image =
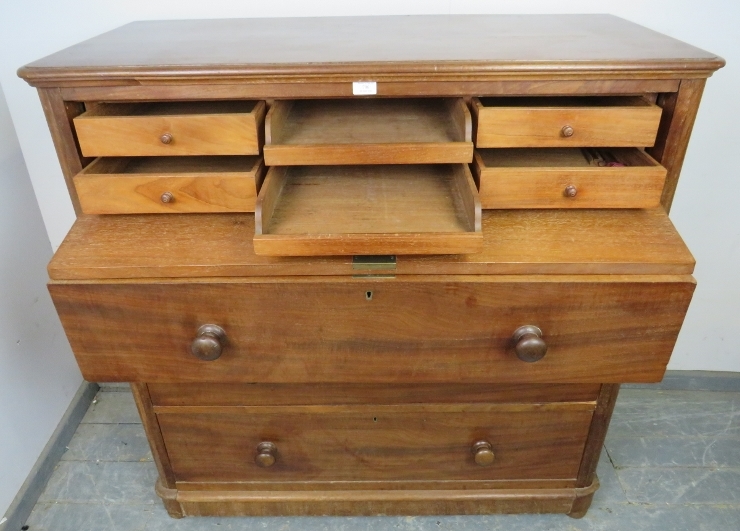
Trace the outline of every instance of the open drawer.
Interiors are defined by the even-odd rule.
[[[645,152],[636,148],[585,149],[575,148],[504,148],[476,150],[473,171],[479,191],[482,208],[499,209],[542,208],[653,208],[659,206],[667,170]]]
[[[253,212],[258,191],[265,172],[261,157],[255,156],[201,156],[197,157],[114,157],[96,159],[73,178],[82,210],[85,214],[117,214],[213,212]]]
[[[286,256],[404,254],[462,254],[479,252],[482,248],[481,209],[476,188],[467,164],[434,165],[302,166],[274,167],[269,170],[257,200],[255,219],[254,252],[259,255]]]
[[[110,103],[88,104],[88,110],[73,120],[82,153],[85,157],[136,156],[230,155],[259,155],[263,138],[262,129],[266,108],[265,101],[236,100],[225,101],[157,102],[131,103]]]
[[[275,101],[266,118],[265,162],[269,166],[298,165],[387,164],[471,163],[473,154],[471,114],[461,98],[429,98],[425,99],[371,99]]]
[[[649,147],[654,145],[662,111],[660,107],[639,96],[605,96],[601,97],[509,97],[473,98],[472,105],[477,124],[476,137],[476,148],[499,147]]]

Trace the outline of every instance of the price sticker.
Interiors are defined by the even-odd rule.
[[[353,87],[353,95],[377,95],[377,82],[373,81],[357,81],[352,83]]]

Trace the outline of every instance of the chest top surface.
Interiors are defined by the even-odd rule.
[[[471,74],[547,73],[554,76],[593,74],[597,72],[626,73],[659,72],[668,77],[706,76],[724,64],[722,59],[713,54],[617,17],[608,15],[429,15],[409,16],[187,20],[134,22],[73,46],[21,68],[18,74],[34,85],[153,78],[255,76],[279,76],[312,74],[365,73],[372,74],[427,73],[433,76]]]

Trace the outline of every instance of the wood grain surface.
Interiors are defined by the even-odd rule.
[[[489,276],[449,277],[441,276],[408,276],[402,279],[374,278],[309,277],[173,282],[50,283],[49,289],[82,373],[90,381],[133,381],[170,383],[207,382],[318,383],[443,383],[468,382],[549,383],[655,382],[661,380],[694,289],[691,276]],[[524,363],[513,353],[512,334],[520,325],[538,325],[549,348],[546,357],[535,363]],[[208,323],[223,327],[228,337],[222,356],[212,363],[199,360],[190,353],[190,344],[200,326]]]
[[[462,254],[479,252],[483,242],[480,219],[481,211],[477,190],[467,165],[402,165],[273,167],[268,172],[257,200],[255,215],[254,251],[257,255],[284,256],[403,254]]]
[[[106,103],[93,106],[85,113],[75,118],[74,123],[82,153],[89,157],[147,156],[230,155],[255,155],[260,153],[263,134],[262,130],[266,107],[263,101],[219,101],[215,102],[151,102],[135,104]],[[170,143],[163,143],[160,138],[166,134],[172,135]]]
[[[578,148],[520,148],[516,149],[485,149],[476,151],[474,163],[471,167],[478,186],[482,209],[591,208],[655,208],[659,206],[667,171],[651,157],[639,149],[629,148],[613,148],[608,151],[619,161],[625,163],[626,167],[601,167],[589,165]],[[573,198],[564,193],[567,186],[576,187],[576,194]]]
[[[507,210],[482,212],[483,249],[478,254],[425,257],[397,256],[397,268],[389,273],[398,275],[425,274],[687,274],[693,273],[694,259],[663,210],[659,208],[647,210]],[[255,255],[253,250],[254,216],[250,214],[194,214],[187,216],[82,216],[75,223],[48,266],[49,275],[55,280],[74,279],[238,277],[294,275],[352,275],[373,272],[353,269],[351,256],[273,257]],[[167,251],[163,252],[161,241],[167,241]]]
[[[21,68],[19,74],[32,84],[111,84],[133,79],[139,84],[154,80],[249,79],[272,80],[291,77],[297,82],[340,75],[355,76],[353,80],[381,79],[392,74],[436,80],[452,75],[519,75],[545,74],[551,79],[574,75],[591,79],[617,73],[623,77],[676,78],[698,75],[705,77],[725,63],[715,55],[611,15],[448,15],[442,16],[293,18],[151,21],[133,23],[71,47]]]
[[[89,214],[189,213],[208,212],[253,212],[259,188],[264,177],[265,168],[260,157],[252,156],[224,156],[194,157],[171,157],[99,158],[75,176],[74,182],[83,212]],[[161,201],[164,193],[172,194],[168,202]]]
[[[266,144],[264,150],[266,164],[271,165],[401,164],[446,163],[471,163],[473,150],[470,113],[461,98],[429,99],[371,99],[280,101],[275,102],[266,118]]]
[[[477,126],[475,143],[478,148],[535,147],[645,147],[654,145],[661,114],[661,108],[640,97],[586,97],[576,98],[572,97],[546,98],[473,98],[472,107]],[[571,136],[564,136],[561,130],[569,126],[572,130]]]
[[[268,490],[270,482],[285,481],[439,480],[550,479],[575,478],[593,410],[593,403],[579,404],[578,409],[567,403],[546,408],[534,406],[467,404],[312,406],[219,408],[179,412],[174,407],[163,412],[155,408],[176,478],[181,481],[261,481]],[[473,460],[472,445],[479,440],[489,441],[496,456],[492,465],[482,468]],[[256,447],[263,440],[277,445],[277,458],[273,466],[262,468],[255,464]]]

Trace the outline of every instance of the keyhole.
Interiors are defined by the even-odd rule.
[[[372,301],[373,293],[372,291],[371,291],[367,291],[365,294],[366,300],[370,301],[371,299]]]
[[[373,422],[377,422],[377,417],[373,417]]]

